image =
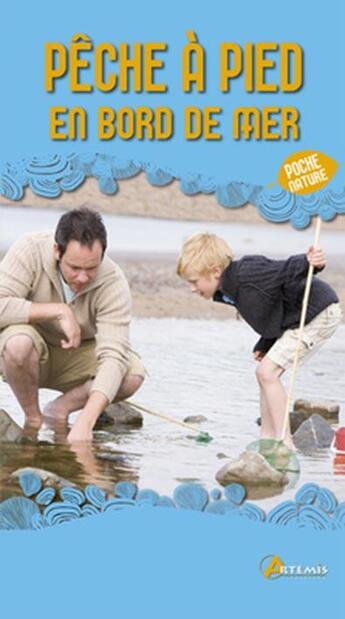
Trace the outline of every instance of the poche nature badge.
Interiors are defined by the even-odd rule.
[[[338,168],[338,163],[330,157],[319,151],[313,150],[306,150],[294,153],[287,158],[281,166],[278,175],[278,182],[285,190],[291,193],[300,195],[312,193],[322,189],[328,184],[335,174]]]

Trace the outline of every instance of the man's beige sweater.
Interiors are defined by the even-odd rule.
[[[81,329],[81,340],[85,341],[95,339],[98,365],[96,376],[91,390],[101,392],[112,401],[129,366],[129,326],[131,315],[131,300],[128,284],[122,271],[111,259],[105,257],[100,266],[96,277],[82,292],[78,293],[70,305]],[[53,251],[54,240],[51,234],[42,232],[26,235],[13,244],[0,264],[0,330],[10,325],[28,323],[31,303],[64,303],[62,286],[59,278],[58,267]],[[47,343],[53,346],[60,346],[60,342],[64,335],[57,320],[34,324]]]

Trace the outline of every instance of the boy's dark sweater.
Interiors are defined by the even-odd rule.
[[[309,264],[306,254],[298,254],[286,260],[274,260],[258,255],[245,256],[237,261],[233,261],[222,273],[220,285],[213,298],[214,301],[227,303],[222,294],[229,296],[242,317],[254,330],[262,336],[254,347],[254,351],[267,352],[285,330],[298,327],[300,318],[303,296]],[[327,307],[331,304],[339,301],[335,291],[325,282],[313,276],[313,279],[307,311],[306,323],[308,323]]]

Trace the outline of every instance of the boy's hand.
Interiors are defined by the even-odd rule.
[[[252,354],[254,354],[254,359],[259,362],[263,359],[266,353],[262,351],[256,351]]]
[[[308,250],[307,254],[307,258],[310,265],[317,268],[321,268],[325,267],[326,263],[326,256],[324,251],[322,248],[318,248],[318,249],[311,246]]]

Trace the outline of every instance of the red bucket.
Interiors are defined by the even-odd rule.
[[[335,451],[345,453],[345,427],[341,427],[336,431],[334,445]]]

